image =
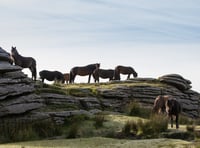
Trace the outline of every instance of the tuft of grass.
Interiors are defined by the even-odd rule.
[[[124,112],[127,112],[129,116],[136,116],[145,118],[149,118],[151,114],[151,109],[142,107],[141,106],[138,102],[134,101],[130,102],[126,107],[126,111]]]
[[[195,130],[195,125],[194,124],[192,125],[188,125],[186,126],[186,130],[189,132],[194,132]]]
[[[1,119],[0,126],[0,133],[1,133],[0,137],[0,141],[1,143],[8,142],[14,142],[21,141],[34,140],[41,139],[58,135],[61,135],[62,133],[61,128],[54,124],[54,123],[52,120],[40,121],[32,123],[31,121],[25,121],[17,119],[11,119],[7,120],[5,119]]]
[[[65,121],[64,125],[67,127],[66,132],[66,137],[69,138],[75,138],[79,137],[80,128],[84,121],[89,119],[89,117],[85,115],[76,115],[65,119]]]
[[[157,115],[152,117],[151,116],[150,120],[146,121],[141,120],[141,119],[137,121],[131,121],[126,122],[126,123],[123,128],[122,132],[127,136],[133,135],[142,136],[144,138],[154,138],[159,137],[159,134],[163,132],[167,131],[168,126],[168,122],[167,118],[163,118],[162,116]]]
[[[48,119],[46,120],[45,120],[33,123],[32,126],[33,130],[37,133],[40,138],[44,138],[51,137],[55,136],[62,135],[62,131],[60,126],[56,125],[52,120]]]
[[[105,122],[105,116],[100,114],[98,115],[96,115],[94,119],[95,123],[94,121],[94,125],[96,129],[99,128],[103,127],[103,123]]]

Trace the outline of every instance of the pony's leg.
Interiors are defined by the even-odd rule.
[[[34,73],[33,75],[34,71],[33,67],[28,68],[30,69],[32,76],[32,81],[34,78]]]
[[[130,74],[128,74],[127,79],[127,80],[130,79]]]
[[[179,115],[176,115],[176,129],[180,128],[179,127],[179,125],[178,121]]]
[[[173,116],[171,114],[170,118],[171,116],[171,128],[173,128]]]
[[[69,83],[72,83],[73,85],[76,75],[71,74],[70,76]]]
[[[88,80],[88,83],[90,83],[91,75],[90,73]]]
[[[36,80],[37,71],[36,73],[36,67],[31,67],[29,68],[32,74],[32,78],[35,82]]]

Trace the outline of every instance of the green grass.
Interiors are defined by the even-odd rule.
[[[0,145],[0,148],[47,148],[95,148],[131,148],[129,147],[138,148],[136,147],[143,148],[155,148],[159,147],[166,148],[172,148],[170,147],[177,148],[186,148],[193,145],[191,144],[193,143],[181,140],[165,139],[161,139],[141,140],[123,140],[108,138],[96,137],[92,137],[94,138],[84,138],[72,139],[52,140],[35,141],[31,142],[24,142],[9,144]]]
[[[115,81],[100,83],[84,83],[66,84],[54,84],[50,85],[37,82],[36,89],[37,87],[36,92],[37,94],[44,93],[54,93],[66,95],[70,95],[79,97],[94,96],[98,97],[98,90],[101,89],[116,89],[116,88],[125,86],[126,87],[136,87],[140,86],[155,87],[160,87],[164,88],[168,86],[165,84],[163,84],[158,81],[153,82],[151,81],[146,81],[142,82],[138,81],[132,81],[128,80],[130,81]]]
[[[36,147],[40,148],[53,147],[57,148],[68,147],[84,148],[85,147],[124,147],[122,148],[131,147],[159,147],[187,147],[188,143],[190,145],[193,143],[181,140],[163,139],[139,140],[122,140],[102,137],[117,137],[116,134],[122,132],[125,124],[128,122],[136,122],[138,121],[147,122],[150,120],[139,117],[141,116],[135,117],[135,116],[140,114],[144,114],[144,112],[140,113],[136,112],[142,108],[136,108],[133,103],[131,110],[133,106],[137,110],[132,110],[133,116],[127,116],[119,114],[113,114],[109,113],[103,115],[103,123],[99,127],[95,126],[95,120],[91,119],[83,119],[80,116],[77,122],[75,117],[75,123],[78,122],[79,124],[71,124],[74,122],[68,119],[68,124],[61,128],[65,138],[74,137],[78,138],[76,139],[47,140],[31,142],[16,143],[4,145],[0,145],[0,148],[9,148],[13,147],[20,148],[31,148]],[[38,94],[46,92],[49,93],[54,93],[66,95],[70,95],[79,97],[94,96],[98,97],[98,89],[115,89],[118,87],[124,87],[122,86],[131,87],[141,86],[150,87],[167,87],[167,85],[162,84],[158,82],[137,82],[123,81],[117,82],[102,83],[96,84],[93,83],[89,84],[86,83],[82,84],[71,84],[67,85],[59,84],[50,85],[44,84],[39,84],[36,91]],[[64,109],[62,108],[68,108],[68,107],[76,109],[76,106],[68,104],[62,104],[62,106],[58,105],[48,105],[49,108],[45,108],[41,111],[52,111],[50,110],[59,111]],[[186,125],[181,125],[179,130],[186,131]],[[176,129],[169,129],[170,133],[172,131],[176,132]],[[186,122],[188,123],[187,119],[182,119],[182,122]],[[195,129],[199,129],[196,126]],[[124,138],[130,138],[129,136]]]

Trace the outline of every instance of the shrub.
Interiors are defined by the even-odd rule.
[[[62,134],[61,128],[53,122],[50,120],[40,121],[33,123],[30,121],[26,121],[18,119],[10,119],[8,120],[2,119],[0,123],[0,134],[1,132],[0,138],[0,142],[13,142],[31,140],[36,140],[40,138],[45,138]]]
[[[31,124],[23,121],[22,120],[18,120],[14,119],[10,120],[1,119],[0,126],[0,131],[1,135],[0,136],[0,142],[15,142],[19,141],[32,140],[37,139],[37,135],[35,131],[32,128]]]
[[[78,123],[74,123],[70,126],[69,131],[67,137],[68,138],[76,138],[78,134],[79,128],[79,124]]]
[[[127,136],[130,135],[131,131],[131,128],[132,126],[130,121],[126,122],[123,129],[123,133]]]
[[[95,123],[94,121],[94,125],[96,129],[102,127],[103,127],[103,123],[105,122],[105,116],[100,114],[98,115],[96,115],[94,119]]]
[[[151,114],[151,109],[147,108],[141,107],[139,103],[135,101],[133,101],[129,103],[126,107],[126,112],[128,112],[128,115],[133,116],[137,116],[145,118],[149,118]]]
[[[179,124],[193,124],[194,121],[192,119],[182,115],[180,115],[179,118]]]
[[[40,138],[45,138],[55,136],[61,135],[62,133],[61,127],[55,124],[52,120],[48,119],[49,120],[45,120],[33,123],[32,126],[33,130],[37,133]]]
[[[83,122],[84,121],[89,118],[88,116],[84,115],[74,115],[76,116],[72,116],[70,117],[65,119],[65,126],[68,126],[66,136],[67,134],[67,138],[76,138],[78,135],[80,127]]]
[[[124,126],[122,132],[127,136],[131,134],[131,135],[135,135],[142,136],[145,138],[153,138],[158,137],[158,134],[166,131],[168,126],[168,122],[167,118],[164,118],[161,116],[156,115],[156,116],[151,117],[149,121],[145,121],[139,120],[137,122],[133,121],[132,122],[128,121]]]
[[[186,128],[187,131],[190,132],[194,132],[195,130],[195,125],[187,125]]]

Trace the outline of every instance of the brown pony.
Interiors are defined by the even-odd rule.
[[[66,84],[68,84],[70,79],[70,75],[71,74],[67,73],[62,74],[64,75],[64,77]]]
[[[120,80],[120,74],[128,75],[127,78],[128,79],[129,79],[131,74],[133,74],[134,77],[137,77],[138,75],[136,71],[131,67],[122,66],[118,66],[115,68],[114,79],[116,80]]]
[[[98,68],[94,70],[93,75],[93,77],[96,83],[97,80],[99,83],[99,77],[103,78],[104,79],[110,78],[109,79],[109,81],[113,80],[114,74],[114,70],[110,69],[100,69]]]
[[[12,47],[11,52],[11,56],[13,57],[15,65],[21,66],[23,68],[29,68],[32,74],[32,79],[36,80],[37,75],[36,64],[36,60],[34,58],[30,57],[24,57],[19,54],[16,48],[17,47]]]
[[[76,75],[84,76],[89,75],[88,82],[89,84],[90,82],[91,76],[93,73],[93,72],[95,69],[100,67],[100,64],[98,63],[94,63],[96,64],[91,64],[86,66],[78,67],[73,67],[70,71],[70,83],[74,83],[74,82]]]
[[[155,102],[154,100],[153,113],[161,114],[159,113],[165,114],[166,112],[169,118],[170,116],[171,122],[171,127],[173,127],[173,116],[177,117],[176,118],[176,128],[179,128],[178,120],[179,116],[179,114],[181,111],[181,106],[179,102],[173,97],[169,95],[158,95],[160,96],[156,97]]]
[[[181,111],[181,106],[179,102],[174,98],[170,98],[172,99],[168,99],[166,102],[166,106],[165,104],[166,108],[166,111],[168,115],[169,118],[170,116],[171,122],[171,128],[173,128],[173,116],[175,116],[176,120],[176,126],[177,130],[179,128],[179,124],[178,122],[179,118],[179,114]]]
[[[172,96],[166,95],[159,95],[159,97],[158,95],[154,101],[153,112],[153,113],[157,113],[158,114],[163,113],[164,114],[166,110],[166,106],[165,108],[166,103],[169,98],[172,98]]]

